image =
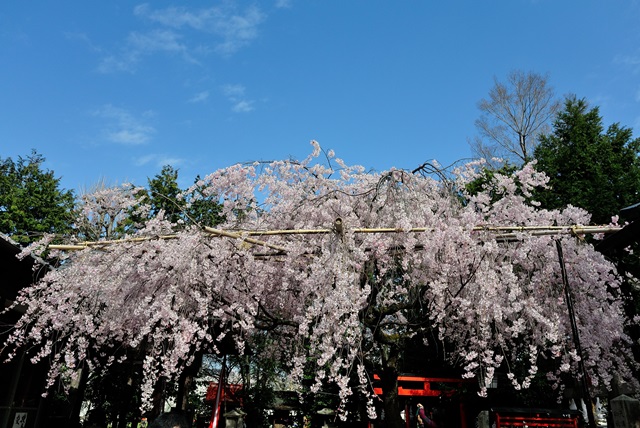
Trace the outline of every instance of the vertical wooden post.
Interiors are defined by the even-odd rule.
[[[460,428],[467,428],[468,424],[467,425],[466,409],[464,403],[461,401],[459,405],[460,419]]]

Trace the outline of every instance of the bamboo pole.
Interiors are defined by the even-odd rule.
[[[250,244],[262,246],[284,252],[287,252],[287,249],[283,247],[267,243],[267,242],[251,238],[245,237],[240,234],[226,231],[209,227],[204,227],[204,229],[207,233],[215,235],[228,237],[230,238],[239,239]]]
[[[73,251],[77,251],[85,249],[90,247],[90,245],[71,245],[53,244],[49,244],[47,248],[52,250]]]
[[[63,244],[51,244],[47,247],[50,249],[75,251],[73,250],[82,250],[86,248],[93,247],[104,246],[113,244],[142,242],[157,239],[176,239],[178,235],[160,235],[152,237],[147,237],[127,238],[119,240],[91,241],[85,241],[75,245]],[[287,252],[286,248],[255,239],[246,237],[241,234],[208,227],[204,227],[205,232],[212,235],[223,236],[240,240],[247,243],[266,247],[283,252]]]
[[[84,241],[80,243],[76,244],[51,244],[47,247],[50,249],[65,250],[81,250],[90,247],[102,246],[107,245],[125,243],[134,243],[143,242],[156,239],[173,239],[177,238],[177,235],[161,235],[157,236],[153,236],[129,238],[125,238],[116,240],[94,241]]]
[[[519,233],[525,233],[536,236],[564,234],[581,235],[601,233],[605,234],[619,232],[622,226],[581,226],[575,225],[553,226],[505,226],[479,225],[472,228],[471,232],[485,232],[496,233],[498,239],[516,239]],[[269,243],[265,241],[253,238],[250,236],[307,235],[330,234],[337,232],[333,229],[296,229],[274,230],[225,230],[208,227],[204,227],[205,232],[212,235],[236,239],[251,245],[266,247],[284,253],[288,252],[285,247]],[[67,251],[82,250],[89,247],[99,247],[113,244],[142,242],[157,239],[176,239],[178,235],[158,235],[160,236],[128,238],[119,240],[97,241],[88,241],[75,244],[50,244],[47,248]],[[433,228],[419,227],[410,229],[394,228],[358,228],[348,229],[347,233],[360,234],[389,233],[421,233],[433,230]]]
[[[472,227],[471,231],[506,232],[528,232],[543,231],[549,234],[563,233],[582,234],[611,233],[619,231],[623,227],[615,226],[578,226],[574,225],[566,226],[481,226]],[[298,235],[325,234],[335,233],[334,229],[326,229],[296,229],[274,230],[234,230],[235,233],[250,236]],[[418,227],[409,229],[395,228],[355,228],[347,231],[356,234],[383,233],[419,233],[433,230],[433,228]]]

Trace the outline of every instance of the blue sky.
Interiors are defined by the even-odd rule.
[[[444,165],[471,155],[467,140],[474,136],[478,101],[487,95],[495,77],[502,80],[513,68],[547,74],[558,96],[573,93],[600,107],[606,126],[614,122],[633,128],[635,138],[640,134],[640,2],[615,0],[396,0],[153,1],[85,1],[3,0],[0,4],[0,158],[26,156],[33,148],[46,157],[46,166],[62,178],[62,187],[74,190],[88,188],[104,178],[110,185],[129,181],[143,185],[167,163],[179,168],[181,185],[186,188],[195,177],[238,162],[304,157],[310,153],[312,138],[347,162],[378,170],[413,167],[434,158]]]

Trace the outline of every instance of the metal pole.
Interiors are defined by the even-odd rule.
[[[208,428],[217,428],[220,417],[220,412],[223,390],[225,382],[226,368],[226,354],[223,358],[216,395],[215,401],[213,407],[213,411],[211,420]]]
[[[575,316],[572,296],[570,288],[560,240],[555,240],[561,271],[564,292],[568,310],[573,337],[573,339],[577,353],[580,358],[578,362],[579,369],[582,376],[581,384],[587,409],[588,422],[588,426],[592,428],[596,428],[594,413],[593,415],[592,401],[587,382],[587,372],[584,364],[584,360],[580,343],[579,332]]]

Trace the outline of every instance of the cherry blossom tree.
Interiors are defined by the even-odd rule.
[[[620,281],[612,265],[586,242],[568,234],[535,234],[524,228],[589,224],[589,214],[580,209],[542,210],[531,199],[531,189],[548,181],[530,165],[509,176],[497,173],[474,195],[465,193],[465,185],[478,176],[476,164],[460,168],[448,182],[398,169],[374,174],[358,166],[348,166],[329,151],[320,162],[321,148],[314,142],[314,153],[305,160],[236,165],[214,172],[196,183],[188,193],[221,200],[223,222],[216,229],[172,224],[160,213],[119,243],[88,246],[80,251],[62,253],[67,259],[39,283],[23,291],[16,303],[28,309],[3,345],[9,356],[19,347],[32,347],[34,360],[51,359],[50,383],[60,376],[70,376],[84,362],[94,369],[128,357],[124,349],[144,349],[142,400],[148,404],[159,378],[175,379],[202,352],[216,352],[222,339],[232,335],[241,354],[250,348],[253,333],[268,331],[275,342],[270,351],[289,363],[291,380],[299,383],[310,361],[315,367],[315,392],[327,381],[337,385],[343,402],[358,393],[373,403],[369,366],[377,370],[386,391],[396,391],[398,360],[408,340],[427,331],[442,344],[442,358],[460,367],[465,377],[481,376],[488,386],[497,368],[507,371],[514,388],[527,388],[544,360],[549,382],[560,391],[564,380],[579,375],[577,354],[566,309],[556,243],[561,242],[582,344],[582,359],[593,386],[609,386],[616,375],[632,380],[627,360],[629,343],[618,288]],[[386,415],[400,415],[397,400],[388,392],[384,403]],[[400,419],[387,418],[389,426],[400,427]]]

